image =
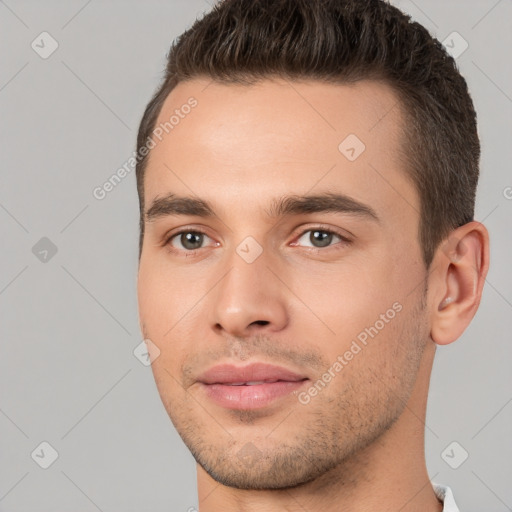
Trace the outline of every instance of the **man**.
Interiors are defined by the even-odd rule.
[[[437,345],[448,345],[461,335],[477,311],[490,258],[487,228],[473,220],[480,150],[475,113],[465,82],[441,44],[399,10],[380,0],[225,0],[183,34],[171,47],[165,80],[146,109],[139,129],[137,178],[141,218],[138,294],[141,329],[149,347],[156,386],[171,420],[196,461],[200,511],[457,511],[450,488],[429,481],[424,458],[424,422],[430,374]]]

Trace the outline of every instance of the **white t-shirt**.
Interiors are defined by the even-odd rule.
[[[436,495],[443,503],[443,512],[459,512],[459,509],[455,502],[452,491],[449,487],[438,484],[432,482],[433,487]]]

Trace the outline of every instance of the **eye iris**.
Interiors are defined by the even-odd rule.
[[[311,232],[310,236],[310,240],[312,244],[318,247],[323,247],[328,246],[332,242],[332,238],[333,234],[328,232],[316,230]]]
[[[202,244],[203,239],[203,235],[200,233],[189,232],[187,233],[183,233],[180,237],[180,241],[184,248],[192,250],[199,248]]]

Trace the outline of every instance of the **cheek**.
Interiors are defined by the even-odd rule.
[[[146,271],[144,266],[141,266],[138,277],[137,286],[137,293],[139,317],[144,336],[151,337],[155,332],[155,320],[162,317],[154,314],[161,305],[160,300],[162,291],[150,272]]]
[[[153,372],[158,383],[168,381],[171,388],[174,381],[167,372],[171,373],[176,379],[181,379],[179,365],[191,348],[192,326],[201,326],[200,308],[195,306],[201,296],[201,289],[187,288],[190,283],[190,279],[177,278],[170,269],[161,269],[148,258],[146,262],[141,262],[137,285],[137,290],[139,317],[143,336],[150,339],[159,348],[159,355],[152,365]],[[179,291],[189,289],[186,293]]]
[[[385,315],[385,320],[396,317],[393,305],[402,294],[390,278],[391,273],[385,264],[378,265],[362,262],[357,264],[346,264],[334,267],[327,272],[304,274],[294,287],[306,307],[300,323],[305,331],[314,330],[318,335],[309,337],[316,340],[317,348],[334,359],[350,347],[351,342],[359,335],[364,339],[365,328],[369,328],[379,321],[377,328],[382,326],[381,314]],[[388,321],[386,327],[379,330],[387,330]],[[320,337],[319,332],[324,333]]]
[[[137,296],[139,315],[139,321],[144,338],[150,338],[158,347],[162,352],[162,356],[165,349],[165,345],[164,341],[168,336],[165,335],[175,322],[174,315],[176,308],[173,302],[177,297],[171,292],[173,287],[169,285],[166,279],[162,279],[161,274],[152,269],[149,271],[150,265],[141,265],[139,272],[137,283]]]
[[[183,285],[178,280],[172,277],[172,273],[167,270],[160,268],[157,260],[148,258],[144,261],[141,260],[138,277],[137,288],[138,307],[140,320],[148,331],[148,335],[160,337],[166,334],[179,317],[184,306],[184,294],[176,292]]]

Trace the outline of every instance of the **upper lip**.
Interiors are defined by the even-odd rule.
[[[244,366],[237,366],[230,364],[220,364],[212,367],[203,373],[198,377],[198,381],[207,384],[222,384],[267,381],[300,381],[306,379],[306,377],[283,367],[262,363],[254,363]]]

